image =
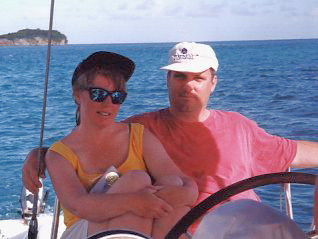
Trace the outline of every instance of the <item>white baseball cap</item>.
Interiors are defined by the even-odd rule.
[[[204,71],[212,67],[216,72],[218,68],[218,61],[215,53],[213,49],[209,45],[192,42],[182,42],[175,45],[169,52],[169,65],[165,66],[159,69],[176,71],[183,72],[188,72],[199,73]]]

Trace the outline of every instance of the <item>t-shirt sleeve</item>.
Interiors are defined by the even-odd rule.
[[[254,175],[257,175],[270,172],[279,172],[286,171],[294,159],[296,155],[297,148],[297,144],[295,141],[277,136],[269,134],[265,130],[261,128],[253,121],[246,119],[249,128],[251,133],[251,142],[250,142],[253,161],[252,164],[252,170]]]

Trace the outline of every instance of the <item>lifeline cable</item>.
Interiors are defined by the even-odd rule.
[[[51,0],[50,13],[49,27],[48,36],[48,46],[47,50],[46,69],[45,75],[44,90],[42,109],[42,118],[40,135],[40,139],[38,155],[38,164],[37,171],[39,177],[40,175],[40,168],[42,151],[43,143],[44,128],[45,122],[45,115],[47,99],[48,91],[49,66],[50,66],[51,47],[52,31],[53,22],[54,4],[54,0]],[[28,239],[35,239],[37,238],[38,230],[37,213],[38,203],[38,192],[36,192],[34,196],[33,206],[32,211],[32,217],[30,221],[28,235]]]

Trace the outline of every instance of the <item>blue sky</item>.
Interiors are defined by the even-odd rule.
[[[59,0],[55,0],[54,29],[58,30],[67,35],[70,44],[89,43],[153,42],[202,41],[246,40],[265,39],[279,39],[318,38],[318,0],[194,0]],[[50,0],[2,0],[0,10],[0,35],[26,28],[33,28],[48,29]]]

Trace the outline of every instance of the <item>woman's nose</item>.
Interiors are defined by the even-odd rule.
[[[112,99],[111,95],[108,95],[103,102],[105,104],[110,104],[111,103],[112,105]]]

